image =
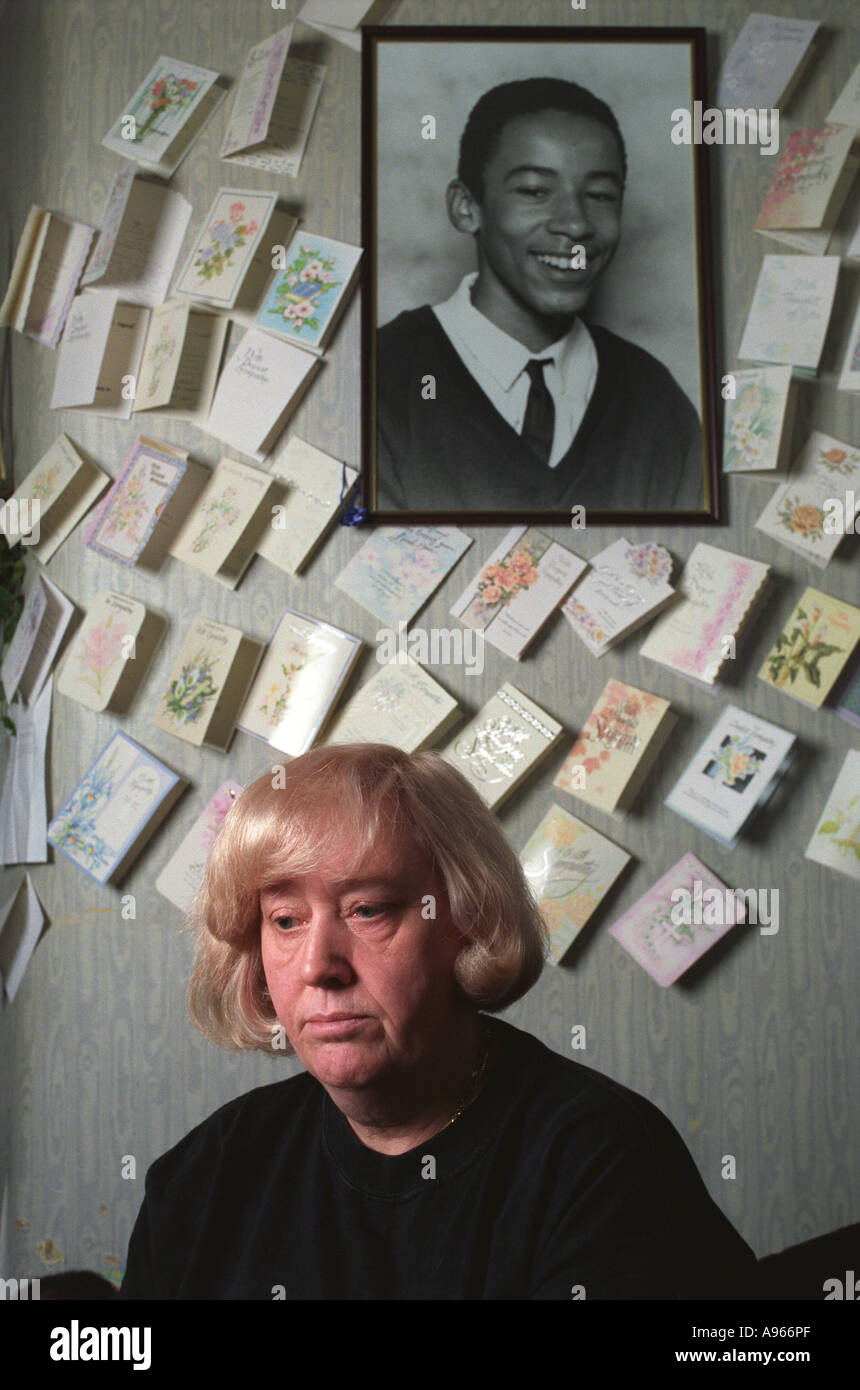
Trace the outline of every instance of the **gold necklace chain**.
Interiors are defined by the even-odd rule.
[[[469,1086],[450,1119],[444,1127],[450,1127],[477,1097],[485,1079],[490,1056],[492,1040],[486,1024],[482,1023],[483,1042],[481,1050],[471,1076]]]

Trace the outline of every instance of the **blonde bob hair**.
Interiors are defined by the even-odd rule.
[[[187,1003],[192,1022],[212,1041],[226,1048],[272,1051],[273,1028],[278,1022],[266,985],[260,946],[260,892],[286,878],[314,871],[324,862],[336,862],[342,873],[355,873],[375,842],[392,834],[406,837],[427,856],[445,884],[451,920],[468,940],[455,963],[454,976],[463,993],[477,1006],[496,1012],[522,996],[540,976],[549,936],[518,859],[495,818],[467,780],[436,753],[409,754],[387,744],[344,744],[317,748],[257,778],[239,797],[225,818],[185,925],[196,932],[196,950]]]

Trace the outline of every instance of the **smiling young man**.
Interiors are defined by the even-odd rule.
[[[455,229],[474,238],[478,265],[446,302],[402,313],[378,333],[377,508],[383,510],[478,511],[570,510],[576,504],[595,511],[702,511],[704,470],[700,421],[690,401],[665,367],[645,350],[581,318],[595,284],[611,263],[619,242],[626,171],[625,142],[607,104],[572,82],[540,77],[506,84],[486,92],[472,111],[462,137],[457,178],[447,186],[447,212]]]

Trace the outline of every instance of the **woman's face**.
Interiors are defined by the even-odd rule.
[[[316,872],[284,881],[261,892],[261,945],[264,970],[274,1009],[295,1051],[308,1070],[326,1087],[358,1088],[384,1085],[429,1063],[445,1042],[466,1001],[453,979],[453,964],[465,942],[450,920],[444,888],[425,855],[408,841],[392,839],[375,847],[355,874],[343,875],[344,856],[335,857]]]

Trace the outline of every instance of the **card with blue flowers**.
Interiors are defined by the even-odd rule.
[[[355,280],[362,252],[360,248],[299,228],[292,238],[271,281],[256,323],[261,328],[284,336],[295,345],[317,353],[323,351]]]
[[[268,242],[263,240],[275,209],[277,194],[222,187],[216,195],[177,282],[175,291],[226,309],[233,307],[255,260],[266,260],[271,270]]]

